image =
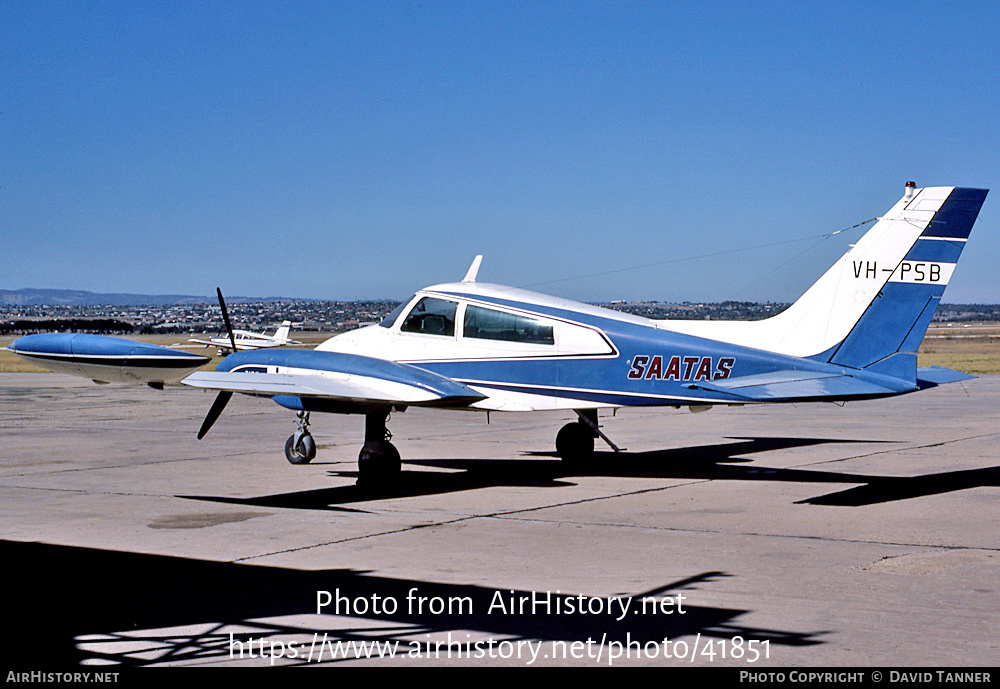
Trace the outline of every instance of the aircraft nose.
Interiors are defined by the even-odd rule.
[[[9,343],[6,348],[10,351],[16,353],[20,350],[24,350],[26,342],[28,336],[23,336],[16,339]]]
[[[8,344],[7,349],[17,354],[41,353],[46,354],[67,354],[71,352],[72,343],[75,333],[42,333],[23,336]]]

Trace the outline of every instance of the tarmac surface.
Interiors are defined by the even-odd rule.
[[[893,399],[852,403],[719,407],[698,415],[676,409],[626,410],[602,418],[603,430],[625,451],[616,454],[600,443],[594,464],[568,468],[553,456],[554,435],[572,413],[491,414],[411,410],[393,415],[388,425],[404,461],[402,487],[389,494],[366,493],[354,485],[363,431],[362,417],[313,414],[311,428],[320,450],[312,465],[292,466],[283,459],[283,441],[294,429],[294,415],[267,400],[236,396],[204,441],[194,438],[214,395],[197,390],[102,386],[60,374],[0,374],[0,505],[8,616],[7,664],[33,669],[72,664],[258,666],[274,664],[429,666],[719,666],[764,669],[769,667],[996,666],[1000,657],[1000,376],[988,376]]]

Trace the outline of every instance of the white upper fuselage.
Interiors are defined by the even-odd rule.
[[[476,361],[497,363],[548,360],[576,360],[616,358],[619,352],[609,337],[598,327],[581,322],[577,317],[587,315],[601,319],[611,319],[655,329],[655,321],[573,301],[494,284],[461,282],[440,284],[423,289],[402,305],[393,322],[365,327],[332,337],[318,346],[316,350],[369,356],[403,363],[468,362]],[[496,339],[475,336],[466,329],[472,317],[471,308],[529,321],[546,332],[545,338]],[[608,406],[515,391],[494,390],[489,391],[489,399],[472,406],[485,409],[515,410]],[[446,334],[407,331],[408,314],[426,297],[455,303],[454,328]],[[468,381],[475,388],[475,381]]]
[[[358,354],[407,363],[447,360],[490,359],[519,359],[524,358],[582,356],[587,357],[616,355],[616,351],[606,336],[597,328],[581,324],[571,317],[557,317],[529,308],[534,306],[576,314],[587,314],[655,327],[655,321],[598,307],[509,287],[485,283],[445,283],[423,289],[406,302],[395,322],[388,327],[381,325],[368,326],[334,336],[318,346],[317,350]],[[525,317],[552,328],[552,344],[467,337],[464,327],[466,310],[474,306],[511,315]],[[454,331],[448,335],[403,331],[404,316],[425,296],[457,302]],[[499,305],[499,300],[519,304],[515,306]]]

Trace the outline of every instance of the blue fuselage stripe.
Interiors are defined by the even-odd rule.
[[[719,391],[691,388],[699,382],[786,370],[815,371],[840,375],[843,367],[812,359],[804,359],[701,338],[628,321],[476,294],[475,300],[529,311],[599,328],[619,351],[618,356],[583,358],[544,358],[507,361],[458,360],[411,363],[450,378],[467,382],[488,381],[490,385],[514,391],[616,404],[686,404],[695,401],[735,402],[738,396]],[[470,298],[456,292],[455,297]]]

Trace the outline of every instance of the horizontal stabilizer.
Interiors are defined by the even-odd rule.
[[[922,388],[973,379],[977,376],[972,375],[944,367],[938,366],[917,368],[917,379],[918,385]]]
[[[889,381],[876,383],[843,373],[811,371],[783,370],[709,382],[699,382],[690,384],[684,387],[725,393],[744,400],[759,401],[792,401],[828,398],[875,397],[897,394],[903,390]]]

